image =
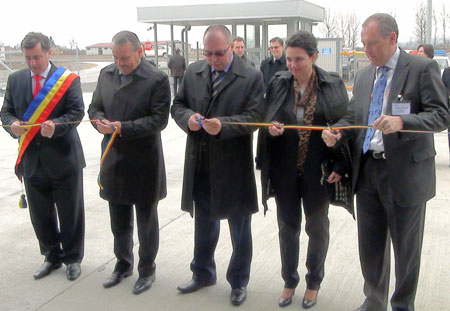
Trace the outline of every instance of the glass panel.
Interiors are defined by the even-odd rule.
[[[255,48],[255,26],[253,25],[246,25],[247,29],[246,47],[249,48]]]
[[[279,37],[285,41],[287,36],[287,25],[285,24],[277,24],[275,25],[268,25],[268,45],[270,41],[270,40],[275,37]]]
[[[236,25],[236,36],[238,36],[244,38],[245,36],[245,25]]]

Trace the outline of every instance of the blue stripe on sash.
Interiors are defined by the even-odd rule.
[[[50,78],[48,78],[43,87],[32,101],[25,112],[23,116],[23,121],[28,121],[33,114],[37,108],[48,94],[49,92],[53,87],[62,75],[66,70],[67,69],[61,66],[52,74]]]

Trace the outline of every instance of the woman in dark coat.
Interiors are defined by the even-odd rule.
[[[328,216],[329,196],[325,186],[321,182],[322,174],[321,165],[325,160],[335,157],[332,150],[325,145],[321,138],[321,131],[299,130],[284,130],[283,124],[314,125],[324,125],[338,121],[347,111],[348,97],[344,83],[337,74],[328,73],[314,65],[317,55],[317,41],[310,33],[299,31],[287,41],[286,54],[289,71],[278,72],[271,81],[267,89],[266,100],[265,120],[275,125],[263,130],[264,143],[260,154],[263,196],[263,204],[266,205],[269,194],[274,194],[276,200],[282,268],[282,276],[285,283],[279,302],[280,307],[289,305],[300,277],[297,271],[299,254],[299,239],[301,219],[301,204],[302,202],[306,220],[305,230],[309,237],[308,251],[306,263],[308,271],[306,275],[307,288],[303,300],[303,308],[310,308],[316,304],[318,291],[324,275],[324,265],[329,242],[329,221]],[[336,160],[329,178],[324,182],[337,182],[346,171],[345,162]]]

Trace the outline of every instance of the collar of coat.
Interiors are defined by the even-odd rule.
[[[148,78],[150,73],[156,72],[156,67],[155,67],[148,61],[144,58],[141,58],[141,61],[137,68],[129,75],[134,75],[139,76],[143,78]],[[113,74],[117,72],[117,75],[119,75],[119,71],[117,66],[113,63],[112,65],[106,68],[105,71]]]
[[[248,68],[244,61],[238,55],[233,52],[234,55],[232,63],[229,70],[227,71],[230,71],[236,75],[239,76],[243,77],[247,76]],[[198,74],[201,74],[207,77],[209,76],[211,71],[211,67],[206,60],[203,60],[203,62],[195,72]]]
[[[274,58],[271,54],[268,58],[270,59],[268,61],[271,63],[280,62],[280,63],[285,65],[286,67],[286,57],[284,51],[282,55],[283,56],[281,56],[275,60],[274,59]]]
[[[336,73],[330,73],[326,71],[315,65],[313,65],[313,70],[315,70],[317,75],[318,83],[319,87],[322,83],[332,83],[332,75],[338,76],[338,74]],[[294,78],[291,72],[289,71],[280,71],[275,74],[276,77],[288,83],[291,83]]]

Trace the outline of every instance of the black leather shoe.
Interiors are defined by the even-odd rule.
[[[129,270],[130,271],[123,272],[117,271],[113,272],[109,278],[103,283],[103,287],[105,288],[109,288],[114,286],[120,283],[122,279],[131,276],[133,273],[133,271]]]
[[[45,261],[41,266],[33,275],[34,279],[40,279],[48,275],[54,270],[58,269],[62,266],[62,262],[54,263],[49,262]]]
[[[190,281],[177,287],[177,290],[181,292],[182,293],[191,293],[196,291],[204,287],[210,286],[216,284],[216,280],[210,281],[204,282],[206,281],[199,281],[192,279]]]
[[[317,301],[317,295],[316,298],[313,300],[309,300],[304,298],[302,302],[302,306],[304,309],[308,309],[311,308],[316,305]]]
[[[311,300],[309,300],[305,298],[303,298],[302,305],[303,308],[306,309],[312,308],[312,307],[316,305],[317,301],[318,293],[318,291],[317,291],[315,299]]]
[[[232,289],[230,299],[232,305],[238,306],[242,304],[245,300],[247,296],[246,289],[246,287],[240,287],[242,288],[238,288]]]
[[[288,298],[280,297],[278,303],[280,307],[285,307],[291,304],[292,302],[292,297],[293,297],[295,293],[295,289],[290,296]]]
[[[369,302],[368,304],[366,300],[362,305],[355,309],[354,311],[382,311],[387,309],[385,308],[369,306]]]
[[[79,263],[72,263],[67,265],[66,275],[68,280],[72,281],[77,279],[80,276],[81,272],[81,268]]]
[[[139,277],[135,284],[133,288],[133,294],[137,295],[151,288],[152,285],[156,278],[155,274],[154,272],[151,276],[147,277]]]

